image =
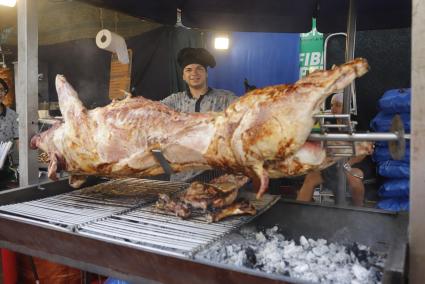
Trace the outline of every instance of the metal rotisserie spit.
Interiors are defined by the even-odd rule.
[[[281,200],[277,196],[267,195],[260,201],[255,201],[254,193],[242,192],[245,197],[252,200],[258,211],[256,216],[232,217],[221,222],[210,224],[200,215],[184,221],[170,214],[159,212],[152,206],[158,192],[177,192],[188,184],[161,181],[128,179],[108,181],[93,178],[89,183],[96,186],[72,191],[66,180],[46,183],[41,185],[4,191],[0,195],[0,246],[6,248],[100,274],[113,276],[139,283],[146,279],[166,283],[261,283],[298,283],[303,281],[283,275],[270,274],[252,269],[194,258],[195,254],[225,239],[236,230],[248,226],[260,229],[278,226],[285,237],[296,239],[303,235],[309,238],[323,238],[331,242],[350,243],[355,242],[369,246],[376,252],[387,254],[383,278],[384,283],[402,282],[405,276],[407,243],[406,237],[407,225],[407,215],[387,213],[378,210],[329,207],[304,204]]]

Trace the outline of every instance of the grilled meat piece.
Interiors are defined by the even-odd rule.
[[[176,216],[183,218],[181,219],[186,219],[190,217],[192,212],[188,205],[187,205],[179,200],[173,200],[166,194],[159,194],[159,198],[156,204],[156,208],[169,212],[174,212]]]
[[[311,156],[321,152],[320,147],[312,147],[318,151],[298,151],[303,148],[314,124],[314,115],[328,96],[345,87],[355,79],[368,71],[367,60],[359,58],[327,71],[317,70],[292,85],[279,85],[253,90],[231,104],[224,112],[212,113],[179,113],[158,102],[138,97],[115,101],[104,107],[89,110],[84,107],[76,92],[63,76],[57,75],[56,82],[59,104],[65,122],[59,122],[48,130],[33,137],[30,144],[33,149],[38,148],[49,154],[50,160],[48,175],[55,180],[57,170],[66,170],[72,175],[79,175],[78,182],[73,185],[79,185],[84,176],[91,175],[114,177],[139,177],[162,174],[164,170],[152,154],[152,150],[160,149],[175,173],[189,169],[206,169],[215,168],[224,169],[230,173],[241,174],[251,177],[260,197],[266,191],[270,177],[279,177],[304,174],[308,170],[321,167],[320,162],[326,159],[316,159]]]
[[[248,182],[248,178],[244,176],[227,175],[227,174],[213,180],[209,183],[193,182],[181,198],[184,203],[189,204],[194,208],[202,209],[205,211],[208,207],[219,208],[226,206],[234,202],[241,187]]]
[[[243,215],[245,214],[254,215],[256,214],[256,208],[249,201],[245,200],[241,200],[234,203],[226,207],[217,210],[206,215],[207,221],[210,222],[217,222],[221,220],[230,216]]]
[[[235,176],[226,174],[210,181],[208,184],[195,181],[189,186],[183,194],[173,199],[165,194],[159,194],[159,199],[156,204],[157,209],[173,212],[178,216],[184,219],[190,217],[192,209],[201,209],[205,212],[208,209],[215,209],[227,206],[233,203],[237,197],[238,191],[243,185],[247,183],[249,179],[244,176]]]

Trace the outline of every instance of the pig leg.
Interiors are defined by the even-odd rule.
[[[65,77],[61,75],[56,75],[56,88],[58,95],[59,106],[65,122],[72,122],[78,125],[80,120],[87,117],[87,109],[83,105],[79,98],[77,93],[71,85],[66,81]]]
[[[263,168],[263,164],[259,165],[256,165],[250,168],[250,169],[247,174],[247,175],[251,177],[253,181],[253,186],[257,193],[256,197],[257,199],[261,199],[261,198],[267,190],[268,189],[269,181],[269,177],[267,171]]]
[[[50,162],[48,168],[48,177],[53,180],[58,180],[57,173],[56,175],[57,171],[67,170],[67,165],[65,159],[61,155],[56,152],[50,152],[49,154],[49,158]]]
[[[49,155],[50,161],[48,168],[48,177],[53,180],[58,180],[58,178],[56,173],[58,169],[58,161],[57,156],[53,153],[52,153]]]

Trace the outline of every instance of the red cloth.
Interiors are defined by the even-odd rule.
[[[16,254],[13,252],[5,249],[1,249],[2,264],[3,278],[3,284],[16,284],[17,282],[17,271],[16,258]]]

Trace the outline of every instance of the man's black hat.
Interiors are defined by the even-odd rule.
[[[5,80],[1,78],[0,79],[0,83],[3,87],[3,90],[4,88],[6,94],[8,93],[9,89],[9,88]]]
[[[192,64],[199,64],[205,67],[205,68],[210,67],[212,68],[216,66],[216,63],[214,58],[212,54],[205,49],[203,48],[184,48],[179,51],[177,58],[178,63],[183,70],[187,65]]]

